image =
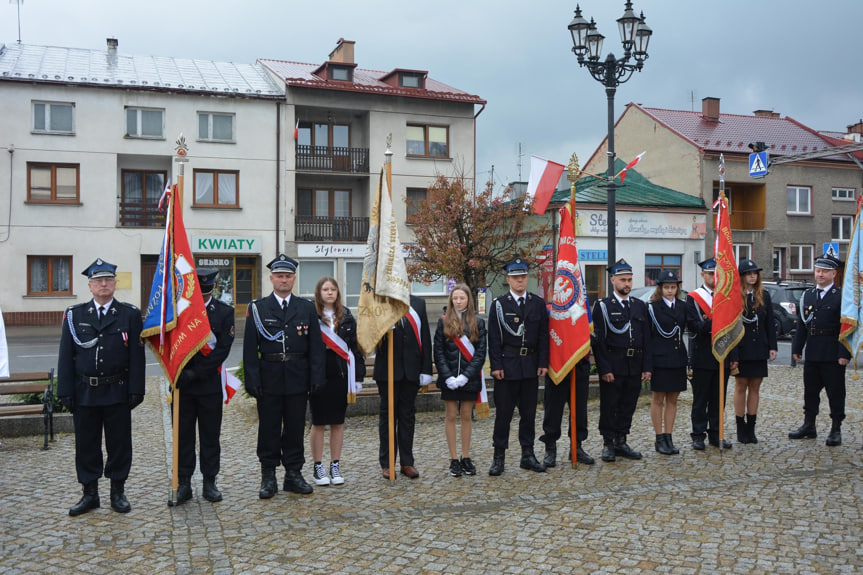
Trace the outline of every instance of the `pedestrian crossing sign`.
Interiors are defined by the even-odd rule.
[[[749,155],[749,176],[754,178],[767,176],[768,170],[768,154],[766,150],[760,152],[756,152]]]

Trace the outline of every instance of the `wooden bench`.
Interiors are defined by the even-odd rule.
[[[44,423],[44,441],[43,450],[49,449],[48,443],[50,434],[50,441],[54,441],[53,419],[54,405],[54,370],[47,372],[19,373],[12,373],[9,378],[0,379],[0,395],[15,395],[20,394],[43,393],[43,402],[39,404],[7,403],[0,404],[0,417],[23,415],[43,414]]]

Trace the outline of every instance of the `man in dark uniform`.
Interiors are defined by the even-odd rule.
[[[703,285],[688,293],[686,303],[687,327],[690,333],[689,357],[692,370],[692,381],[693,397],[691,411],[692,430],[691,435],[693,448],[697,450],[705,450],[705,435],[712,446],[730,449],[733,445],[724,438],[720,445],[719,434],[720,419],[719,404],[719,364],[712,352],[712,304],[714,288],[716,262],[713,257],[700,262]],[[736,350],[732,350],[727,358],[724,373],[724,391],[727,391],[728,381],[732,370],[737,369]]]
[[[124,487],[132,463],[131,411],[144,400],[145,388],[145,353],[141,337],[142,321],[140,310],[134,306],[114,299],[116,283],[116,266],[98,258],[82,273],[89,278],[88,284],[93,300],[67,308],[63,318],[58,363],[58,398],[73,415],[75,434],[75,460],[78,481],[83,485],[83,497],[69,511],[70,516],[77,516],[99,507],[98,480],[103,474],[111,480],[110,502],[113,510],[120,513],[130,512],[131,507],[124,493]],[[107,456],[103,466],[102,441],[103,429]]]
[[[632,267],[621,258],[608,269],[614,291],[612,295],[595,301],[593,312],[594,330],[592,337],[592,349],[600,377],[600,410],[599,429],[604,444],[601,459],[607,462],[616,461],[616,454],[629,459],[642,459],[642,454],[628,446],[627,439],[643,382],[649,380],[651,375],[650,328],[647,306],[642,300],[628,297],[632,287]]]
[[[529,264],[521,258],[516,257],[505,265],[506,277],[510,290],[493,301],[489,315],[488,342],[488,352],[494,384],[495,416],[493,435],[494,456],[489,475],[496,476],[503,474],[505,463],[505,453],[508,448],[511,420],[517,406],[520,416],[518,439],[522,449],[520,468],[544,473],[546,467],[536,459],[534,452],[536,411],[538,399],[538,377],[546,375],[549,355],[548,312],[544,300],[535,294],[527,292]]]
[[[567,374],[559,384],[555,385],[550,379],[546,377],[544,395],[544,405],[543,434],[539,439],[547,445],[543,464],[547,467],[556,467],[556,442],[561,436],[561,427],[565,405],[570,403],[571,396],[570,392],[571,374]],[[590,362],[587,355],[575,365],[576,381],[576,432],[577,448],[576,457],[578,462],[589,465],[594,463],[594,459],[583,449],[582,442],[588,438],[587,408],[589,391]],[[567,436],[572,436],[570,430]]]
[[[425,300],[411,295],[409,312],[392,328],[394,360],[393,387],[395,448],[401,464],[400,472],[411,479],[419,478],[419,474],[414,464],[413,447],[415,424],[415,400],[420,387],[432,383],[432,345]],[[388,404],[388,344],[386,335],[379,344],[376,353],[373,375],[378,387],[380,401],[379,418],[379,461],[384,479],[389,479],[390,473],[389,463]]]
[[[221,372],[223,362],[227,359],[234,339],[234,311],[232,307],[211,296],[219,273],[216,269],[197,269],[197,274],[212,334],[211,339],[207,346],[192,357],[180,374],[177,383],[180,398],[179,411],[179,452],[177,504],[181,504],[192,498],[191,476],[194,472],[196,461],[195,449],[196,437],[196,426],[199,433],[201,472],[203,476],[203,496],[210,502],[222,501],[222,495],[216,486],[215,479],[220,469],[220,433],[222,417],[223,395]]]
[[[312,493],[313,489],[303,478],[300,471],[304,463],[304,433],[307,396],[323,387],[325,372],[325,351],[314,303],[291,294],[299,262],[283,254],[268,263],[273,291],[271,295],[254,301],[248,306],[243,345],[245,387],[249,394],[257,399],[259,422],[257,453],[262,469],[262,479],[259,495],[261,499],[272,498],[278,490],[275,469],[281,463],[286,469],[283,490],[303,494]]]
[[[832,422],[831,430],[825,444],[829,446],[841,445],[841,423],[845,416],[845,372],[851,356],[848,349],[838,341],[842,301],[841,290],[834,282],[840,261],[830,254],[824,254],[814,261],[816,287],[806,290],[802,296],[799,311],[799,321],[792,343],[792,354],[795,360],[801,361],[805,346],[804,381],[804,424],[788,434],[790,439],[817,438],[815,421],[819,410],[821,389],[826,389]]]

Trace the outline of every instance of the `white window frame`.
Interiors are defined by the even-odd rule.
[[[796,186],[788,185],[786,188],[786,195],[792,190],[797,191],[796,206],[796,210],[792,211],[788,209],[787,213],[789,215],[812,215],[812,186]],[[800,211],[800,194],[804,190],[808,196],[808,211]],[[788,205],[786,201],[786,210]]]
[[[814,254],[814,246],[811,244],[793,244],[789,246],[788,251],[789,273],[807,272],[811,272],[815,269],[813,268]],[[792,257],[792,252],[796,250],[797,252],[798,265],[804,259],[803,257],[804,251],[808,250],[809,267],[805,268],[793,268],[792,265],[793,258]]]
[[[734,244],[735,261],[739,262],[745,259],[752,259],[752,253],[753,245],[750,243],[741,243],[739,244]],[[746,252],[745,255],[741,252]]]
[[[126,138],[165,140],[165,108],[154,108],[131,106],[127,106],[124,110],[124,121],[126,129]],[[142,111],[153,112],[159,112],[161,115],[161,122],[160,133],[157,135],[147,135],[141,134],[142,122]],[[128,114],[131,111],[136,112],[136,120],[135,133],[129,133]]]
[[[362,284],[362,272],[363,260],[345,260],[342,269],[342,277],[340,282],[340,286],[343,304],[353,310],[357,309],[358,305],[349,305],[349,298],[356,298],[358,303],[361,293],[350,293],[348,290],[348,265],[358,265],[360,269],[360,284]],[[362,285],[360,285],[360,290],[362,289]]]
[[[314,288],[318,280],[322,277],[326,276],[335,277],[336,263],[336,259],[329,259],[327,260],[301,260],[298,269],[298,275],[295,294],[314,302]],[[312,267],[308,264],[326,264],[330,266],[329,273],[318,273],[306,272],[312,273],[313,277],[311,285],[311,292],[304,292],[303,287],[305,282],[303,277],[304,269],[308,270]]]
[[[75,102],[66,102],[35,100],[31,102],[31,123],[32,133],[39,134],[74,135],[76,126],[75,121]],[[51,115],[53,107],[67,107],[71,108],[72,116],[72,122],[71,131],[51,129]],[[45,128],[40,130],[36,128],[37,105],[44,105],[44,117],[43,117]]]
[[[854,226],[854,216],[848,215],[833,215],[831,221],[831,237],[833,234],[833,222],[839,219],[840,225],[840,231],[839,235],[845,237],[832,237],[832,242],[838,242],[847,243],[850,241]],[[843,222],[848,222],[846,226]]]
[[[198,141],[217,143],[236,143],[236,114],[232,113],[216,112],[198,111]],[[213,116],[230,117],[231,119],[231,139],[218,139],[213,137]],[[207,134],[203,136],[200,132],[200,120],[201,116],[206,116],[208,125]]]
[[[852,202],[856,200],[856,188],[832,187],[831,194],[833,201]]]

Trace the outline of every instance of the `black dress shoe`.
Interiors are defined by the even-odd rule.
[[[124,493],[112,492],[110,496],[111,507],[115,512],[122,513],[127,513],[131,510],[131,506],[129,502]]]
[[[301,494],[310,494],[313,492],[313,488],[303,478],[299,470],[287,470],[286,473],[283,485],[283,490]]]
[[[547,444],[545,454],[543,461],[543,465],[547,468],[551,468],[556,466],[556,444]]]
[[[278,490],[275,473],[275,469],[262,469],[262,479],[259,494],[259,499],[268,499],[274,497],[274,496]]]
[[[74,517],[81,515],[89,511],[100,507],[100,500],[98,494],[91,494],[85,493],[79,501],[74,506],[69,509],[69,515]]]
[[[595,463],[595,459],[591,456],[584,450],[580,444],[577,447],[576,456],[577,462],[588,465],[592,465]]]
[[[176,496],[177,496],[176,505],[180,505],[188,501],[192,498],[192,492],[191,488],[189,484],[179,484],[178,488]]]
[[[789,439],[813,439],[817,437],[817,432],[816,428],[813,424],[805,423],[796,430],[788,433]]]
[[[614,447],[614,453],[628,459],[639,460],[643,457],[641,453],[633,449],[624,441],[622,442],[617,442]]]
[[[615,462],[616,460],[615,451],[613,445],[605,444],[602,452],[601,457],[602,461],[607,462]]]
[[[841,445],[842,441],[841,434],[840,430],[831,430],[831,431],[826,441],[826,446],[837,446]]]
[[[705,443],[703,438],[694,438],[692,442],[692,445],[693,449],[697,450],[702,451],[706,449]]]
[[[545,472],[547,467],[538,461],[533,452],[529,452],[522,455],[520,462],[520,468],[537,472]]]
[[[204,479],[203,488],[203,497],[208,501],[213,502],[217,502],[222,501],[223,498],[221,493],[218,489],[215,484],[215,479]]]

